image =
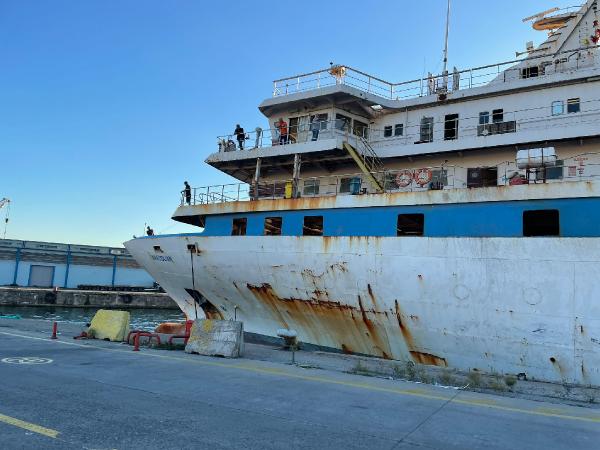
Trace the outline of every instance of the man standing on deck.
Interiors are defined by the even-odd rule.
[[[238,124],[237,123],[234,133],[236,136],[238,142],[239,150],[243,150],[245,148],[243,148],[245,137],[245,133],[243,128]]]
[[[280,136],[279,141],[280,145],[284,145],[287,144],[288,138],[288,132],[287,123],[282,119],[284,118],[279,118],[278,123],[277,121],[276,126],[279,131]]]
[[[185,201],[189,206],[191,203],[191,188],[187,181],[184,181],[184,186],[185,184],[184,191]]]
[[[154,234],[154,230],[148,226],[147,225],[146,234],[149,236],[153,236]]]

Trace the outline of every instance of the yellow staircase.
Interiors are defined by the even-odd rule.
[[[361,152],[355,148],[346,140],[343,144],[344,149],[346,150],[353,159],[375,189],[377,193],[381,193],[385,191],[381,181],[376,178],[375,173],[380,172],[384,169],[383,164],[369,143],[363,138],[357,136],[357,143],[360,143],[363,151]]]

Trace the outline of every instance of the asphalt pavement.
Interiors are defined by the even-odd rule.
[[[0,321],[0,449],[184,449],[219,448],[278,449],[487,449],[600,449],[600,411],[596,409],[469,392],[463,390],[293,366],[287,363],[244,359],[230,360],[190,355],[177,351],[143,349],[136,353],[128,345],[95,341],[74,341],[70,335],[48,340],[49,335],[18,326],[17,322]]]

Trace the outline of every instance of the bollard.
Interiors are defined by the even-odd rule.
[[[133,351],[139,351],[139,333],[136,333],[134,336],[134,347]]]
[[[52,334],[51,339],[57,339],[57,322],[53,322]]]

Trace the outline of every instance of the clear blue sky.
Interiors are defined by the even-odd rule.
[[[256,106],[271,93],[271,79],[326,67],[330,61],[346,64],[391,81],[419,78],[425,69],[436,73],[441,67],[446,0],[305,1],[298,3],[255,1],[74,0],[66,1],[0,0],[0,195],[13,199],[7,238],[118,246],[134,234],[140,235],[146,221],[158,232],[189,231],[189,227],[173,223],[169,218],[178,203],[178,194],[186,178],[194,186],[228,182],[229,178],[202,162],[216,147],[216,135],[231,132],[237,122],[252,130],[257,125],[268,126]],[[545,35],[520,22],[522,18],[553,6],[569,6],[573,1],[505,0],[499,3],[476,0],[453,0],[450,42],[450,64],[462,68],[513,59],[515,50],[523,50],[527,40],[542,41]]]

